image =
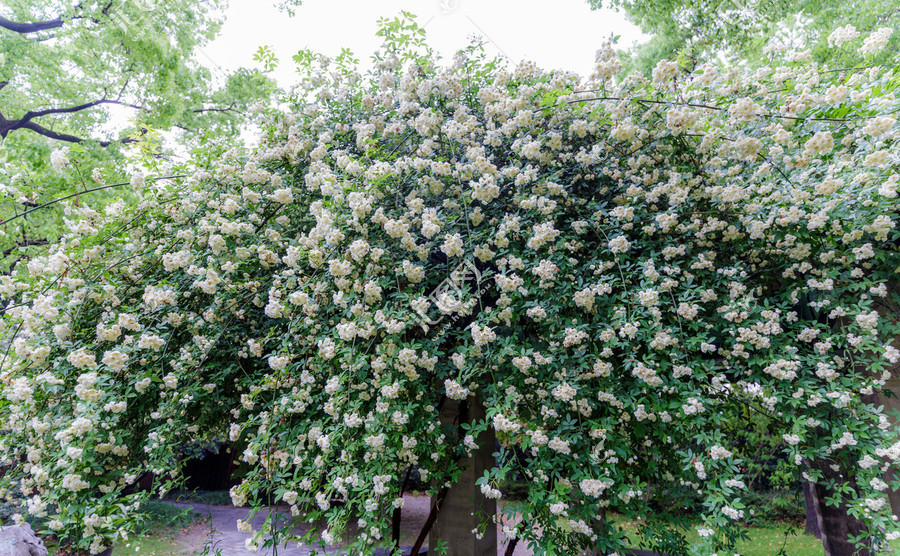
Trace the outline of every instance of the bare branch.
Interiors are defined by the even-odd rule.
[[[192,110],[193,113],[216,112],[237,112],[233,105],[223,108],[206,108],[196,109]]]
[[[61,27],[64,25],[64,21],[59,17],[51,20],[36,22],[30,22],[24,23],[11,21],[1,16],[0,17],[0,27],[11,31],[23,34],[28,34]]]
[[[114,99],[104,99],[64,108],[51,108],[26,112],[21,119],[7,119],[0,112],[0,138],[4,138],[12,131],[19,129],[29,129],[47,137],[70,142],[80,142],[86,139],[53,131],[32,121],[36,118],[49,115],[74,113],[104,104],[113,104],[141,110],[143,107]],[[101,146],[108,146],[111,141],[100,141]],[[132,140],[126,139],[118,142],[132,142]],[[4,85],[0,84],[0,89]]]
[[[64,133],[57,132],[46,128],[32,121],[29,121],[13,129],[28,129],[49,138],[67,142],[78,143],[90,140],[85,138],[80,137]],[[97,142],[102,146],[107,146],[113,143],[123,143],[121,144],[134,143],[136,139],[128,137],[120,140],[113,141],[105,140]],[[0,136],[5,136],[6,131],[3,131]]]
[[[32,246],[41,245],[45,245],[49,242],[45,239],[26,239],[16,243],[13,247],[12,247],[0,253],[0,256],[4,257],[10,255],[14,251],[20,247]]]
[[[60,114],[73,113],[104,104],[112,104],[119,105],[141,110],[141,106],[135,105],[121,101],[117,99],[103,99],[90,102],[75,106],[63,108],[51,108],[35,111],[29,111],[18,121],[23,123],[39,117],[54,114]]]

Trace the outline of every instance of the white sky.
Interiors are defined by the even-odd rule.
[[[392,19],[404,11],[417,14],[416,22],[426,29],[426,42],[446,59],[468,44],[474,34],[483,37],[487,54],[507,57],[513,65],[524,59],[532,60],[545,69],[567,69],[587,77],[592,71],[595,53],[605,39],[614,34],[620,35],[618,45],[623,48],[649,39],[622,14],[609,9],[592,11],[585,0],[305,0],[296,10],[293,18],[274,7],[278,0],[230,0],[225,22],[218,37],[198,51],[198,61],[211,68],[220,81],[230,71],[243,67],[263,69],[252,57],[260,46],[268,45],[280,61],[272,75],[283,89],[289,88],[295,83],[296,69],[292,56],[302,49],[309,49],[331,56],[339,54],[342,48],[351,48],[364,70],[370,67],[370,56],[381,45],[381,38],[376,35],[378,18]],[[128,108],[109,107],[111,117],[101,132],[113,139],[135,114]],[[240,135],[247,146],[256,142],[256,129],[251,126]],[[165,142],[183,155],[175,138]]]
[[[622,48],[647,39],[621,12],[606,9],[592,12],[586,0],[305,0],[293,18],[275,8],[273,0],[231,0],[221,34],[201,51],[200,61],[227,70],[242,67],[260,67],[251,59],[259,46],[269,45],[281,62],[273,75],[282,87],[288,87],[294,83],[295,65],[291,57],[304,47],[331,56],[337,55],[343,47],[350,48],[364,66],[368,65],[370,56],[381,43],[376,34],[378,17],[394,18],[403,10],[416,14],[418,24],[426,29],[428,44],[448,59],[456,50],[467,45],[472,34],[484,37],[488,53],[507,56],[514,64],[523,59],[532,60],[545,69],[568,69],[588,76],[592,69],[595,53],[602,41],[613,33],[620,35],[619,44]]]

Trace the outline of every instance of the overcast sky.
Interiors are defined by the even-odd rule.
[[[646,39],[622,14],[611,10],[592,11],[585,0],[373,0],[304,0],[293,19],[275,8],[270,0],[231,0],[225,24],[218,38],[202,49],[201,61],[227,70],[239,67],[258,67],[251,58],[260,45],[269,45],[281,62],[274,75],[282,87],[293,85],[295,70],[291,57],[304,47],[333,57],[344,47],[350,48],[365,65],[381,40],[375,35],[378,17],[392,18],[404,10],[416,14],[418,23],[426,29],[428,43],[446,57],[468,44],[471,35],[482,35],[490,53],[505,56],[515,63],[523,59],[532,60],[545,69],[569,69],[586,76],[591,72],[595,53],[604,39],[614,33],[621,36],[618,44],[624,47]]]

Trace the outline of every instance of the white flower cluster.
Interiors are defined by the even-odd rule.
[[[708,509],[701,532],[743,516],[733,494],[747,485],[732,465],[740,440],[720,436],[721,416],[744,414],[746,403],[774,416],[772,434],[786,443],[796,465],[820,465],[807,445],[811,434],[824,441],[828,459],[857,467],[860,480],[846,500],[874,532],[890,520],[877,474],[900,458],[888,421],[868,398],[880,396],[900,360],[896,322],[881,312],[896,277],[897,128],[891,69],[868,67],[829,72],[806,61],[812,53],[771,46],[786,61],[760,68],[701,66],[689,72],[670,60],[658,63],[651,78],[618,75],[621,65],[610,42],[597,55],[593,84],[565,71],[543,72],[532,63],[504,69],[464,50],[447,67],[420,57],[405,67],[402,53],[383,52],[367,76],[341,61],[318,60],[286,100],[258,117],[265,139],[255,150],[231,149],[200,163],[190,178],[146,187],[106,210],[68,206],[70,229],[48,253],[22,262],[0,281],[0,294],[11,300],[0,327],[9,337],[9,353],[0,370],[0,453],[9,456],[0,491],[29,492],[34,512],[72,511],[48,516],[57,531],[108,546],[122,539],[117,528],[91,516],[129,514],[101,494],[127,493],[138,467],[166,476],[177,445],[226,437],[243,445],[247,477],[231,494],[238,505],[262,489],[280,492],[296,520],[328,518],[327,543],[346,534],[336,524],[357,522],[359,553],[384,544],[391,507],[402,507],[397,470],[416,467],[424,480],[445,486],[485,426],[532,451],[527,469],[515,458],[498,461],[487,477],[525,472],[534,507],[523,507],[523,518],[561,553],[574,553],[597,529],[586,517],[605,511],[640,512],[656,494],[642,482],[644,454],[652,453],[667,481],[700,492]],[[461,434],[441,420],[442,401],[474,399],[491,414]],[[860,44],[868,56],[890,42],[890,32],[878,29]],[[847,26],[830,37],[834,46],[857,40],[859,32]],[[50,156],[58,171],[74,163],[61,151]],[[500,489],[487,482],[483,495],[498,498]],[[123,507],[140,496],[121,494]],[[687,459],[687,448],[709,446]]]

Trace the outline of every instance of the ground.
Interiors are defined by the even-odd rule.
[[[237,531],[237,519],[248,519],[248,509],[195,503],[174,503],[174,505],[193,509],[208,518],[175,535],[154,534],[136,539],[116,549],[115,556],[130,554],[137,556],[186,556],[205,553],[211,556],[248,556],[244,543],[251,535]],[[811,536],[805,535],[784,537],[788,526],[774,525],[770,527],[756,527],[749,530],[751,541],[742,543],[738,546],[738,553],[744,556],[773,556],[783,547],[789,556],[823,556],[822,544]],[[402,514],[401,545],[409,547],[413,544],[430,510],[430,500],[424,496],[406,495]],[[262,556],[304,556],[312,554],[312,548],[293,545],[286,547],[279,547],[276,553],[270,549],[258,552]],[[531,551],[524,544],[516,546],[515,556],[531,556]],[[266,514],[262,512],[255,516],[252,522],[256,528],[265,520]],[[507,543],[499,529],[499,554],[503,555]],[[626,530],[631,531],[637,530],[635,524],[625,523]],[[340,548],[332,547],[330,553],[338,553]],[[323,553],[320,546],[317,553]]]
[[[195,503],[173,503],[177,506],[192,509],[208,518],[170,539],[156,539],[151,536],[145,539],[137,539],[126,548],[116,550],[116,555],[133,553],[143,556],[174,556],[201,553],[208,548],[207,554],[211,556],[245,556],[249,554],[245,547],[245,542],[251,535],[237,530],[237,519],[248,519],[248,509]],[[401,530],[401,546],[412,546],[430,511],[430,501],[426,496],[404,495],[405,503],[402,511]],[[306,556],[312,553],[312,548],[307,546],[301,547],[294,543],[277,549],[277,556]],[[255,530],[266,520],[267,512],[259,512],[252,520]],[[506,547],[505,538],[498,527],[498,547],[502,555]],[[531,552],[523,545],[518,545],[514,556],[530,556]],[[275,556],[275,551],[258,551],[261,556]],[[339,548],[332,548],[331,552],[339,552]],[[323,554],[320,546],[317,553]]]

